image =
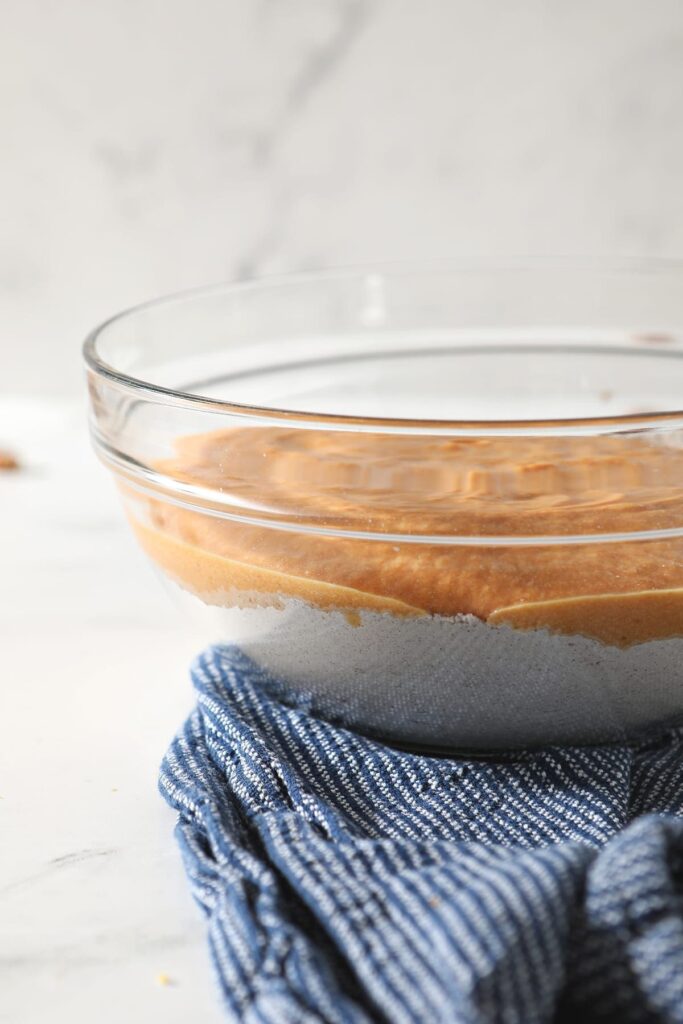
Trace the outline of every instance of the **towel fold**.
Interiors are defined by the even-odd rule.
[[[199,703],[163,760],[160,783],[163,795],[179,812],[177,831],[193,893],[208,916],[210,945],[229,1020],[275,1024],[386,1022],[390,1024],[458,1024],[613,1021],[618,1022],[683,1022],[683,730],[670,730],[653,741],[636,745],[517,752],[493,761],[437,758],[394,750],[316,717],[305,697],[293,705],[273,680],[236,648],[214,647],[199,657],[191,671]]]

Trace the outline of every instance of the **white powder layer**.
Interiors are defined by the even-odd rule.
[[[656,640],[622,650],[588,638],[490,625],[472,616],[399,618],[388,613],[361,611],[359,625],[352,625],[343,612],[324,611],[301,600],[282,596],[280,608],[207,606],[176,586],[172,587],[211,618],[215,640],[240,646],[254,661],[297,692],[311,693],[316,709],[352,727],[398,743],[465,751],[551,744],[593,743],[628,738],[683,717],[683,638]]]

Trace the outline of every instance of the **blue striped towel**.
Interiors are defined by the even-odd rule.
[[[194,895],[208,916],[210,944],[229,1020],[275,1024],[459,1022],[683,1022],[683,731],[670,731],[649,744],[523,752],[493,762],[436,758],[397,751],[316,718],[306,706],[290,707],[277,698],[278,686],[237,649],[218,646],[201,655],[192,670],[199,703],[163,761],[160,784],[164,797],[180,812],[177,832]]]

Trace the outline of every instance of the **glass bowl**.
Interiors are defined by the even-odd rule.
[[[115,317],[93,332],[85,344],[94,445],[115,476],[133,532],[179,598],[206,621],[206,639],[236,646],[263,668],[278,693],[320,715],[392,743],[424,750],[481,752],[553,744],[592,744],[638,737],[683,719],[683,265],[665,262],[607,268],[544,260],[475,268],[441,264],[337,271],[219,287],[154,302]]]

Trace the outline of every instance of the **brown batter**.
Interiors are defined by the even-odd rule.
[[[350,539],[244,524],[177,507],[155,498],[139,499],[133,523],[149,555],[183,585],[212,603],[254,602],[276,604],[286,595],[295,595],[323,608],[340,608],[354,617],[363,607],[403,614],[467,614],[524,628],[544,626],[563,633],[581,633],[622,647],[660,636],[683,634],[683,539],[573,544],[509,545],[504,537],[565,536],[655,530],[683,526],[683,451],[665,440],[642,434],[589,437],[438,438],[352,432],[253,427],[182,438],[175,457],[157,467],[175,480],[219,490],[235,512],[320,527],[376,533],[501,537],[501,543],[489,546]]]

